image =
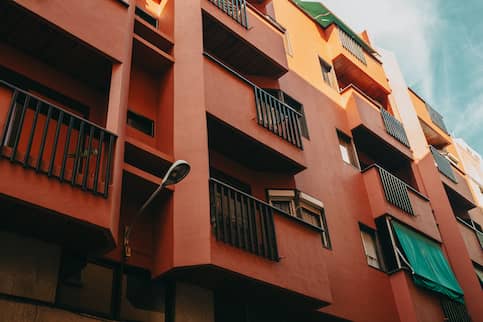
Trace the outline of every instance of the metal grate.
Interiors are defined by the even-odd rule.
[[[445,298],[441,298],[441,305],[443,310],[445,321],[452,322],[471,322],[471,319],[464,304],[460,303]]]
[[[436,125],[447,134],[449,133],[445,125],[443,116],[433,108],[427,103],[425,103],[427,109],[430,115],[431,119],[435,125]]]
[[[248,20],[246,6],[246,0],[208,0],[215,5],[233,19],[246,28],[248,28]]]
[[[366,58],[365,60],[364,50],[361,45],[360,45],[349,35],[345,32],[343,30],[339,29],[339,33],[340,39],[342,46],[361,62],[365,65],[367,65]]]
[[[303,115],[291,107],[257,86],[254,86],[258,124],[266,128],[281,137],[285,140],[296,146],[300,149],[303,149],[301,126],[300,122]]]
[[[414,215],[414,213],[409,197],[408,189],[406,184],[401,180],[384,169],[379,166],[379,172],[385,195],[388,202],[399,208],[409,214]]]
[[[30,168],[49,177],[56,177],[61,181],[105,197],[108,197],[108,187],[111,179],[113,151],[116,139],[115,135],[92,123],[63,109],[49,103],[7,83],[0,81],[1,85],[6,86],[13,90],[12,97],[0,143],[1,150],[0,154],[8,159],[13,163],[20,163],[25,168]]]
[[[257,255],[261,256],[273,261],[279,260],[273,217],[273,208],[268,204],[230,186],[218,180],[210,178],[210,206],[211,222],[216,239],[223,242]]]
[[[439,171],[451,180],[457,184],[457,180],[449,160],[446,159],[437,149],[430,145],[430,149]]]
[[[402,123],[399,121],[387,111],[383,108],[380,109],[381,113],[381,114],[387,133],[389,134],[401,143],[410,149],[410,145],[404,128]]]

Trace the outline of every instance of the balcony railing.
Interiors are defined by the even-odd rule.
[[[247,8],[246,0],[208,0],[215,5],[238,23],[244,27],[248,29],[248,20],[247,11],[246,6]]]
[[[350,36],[345,32],[343,30],[339,29],[339,37],[343,48],[344,48],[348,51],[361,62],[365,65],[367,65],[366,59],[364,54],[364,50],[361,45],[360,45]]]
[[[425,105],[430,115],[432,122],[436,125],[442,130],[446,133],[448,134],[448,131],[445,125],[443,118],[444,117],[427,103],[425,103]]]
[[[210,181],[210,206],[211,222],[216,239],[223,242],[246,251],[266,258],[273,261],[279,261],[276,235],[275,232],[273,216],[274,209],[268,204],[232,187],[222,182],[212,178]]]
[[[383,108],[380,108],[381,114],[387,133],[389,134],[397,140],[404,145],[409,148],[410,146],[405,130],[401,122],[398,120],[387,111]]]
[[[437,149],[430,145],[430,149],[437,166],[440,172],[451,180],[456,183],[458,182],[454,173],[452,169],[452,167],[449,160],[444,157]]]
[[[222,67],[249,85],[253,87],[254,91],[257,119],[258,124],[262,126],[302,150],[303,150],[302,135],[300,119],[304,116],[293,108],[262,89],[252,82],[230,67],[226,65],[218,59],[205,51],[204,55],[220,66]]]
[[[267,92],[253,84],[257,110],[257,116],[258,124],[263,126],[292,144],[303,150],[301,135],[300,118],[304,116],[291,107],[276,98]]]
[[[10,88],[13,93],[1,137],[0,146],[0,154],[14,163],[19,163],[25,168],[33,169],[38,173],[42,173],[50,177],[56,177],[62,182],[67,182],[82,189],[107,198],[112,169],[112,159],[116,136],[102,128],[74,114],[41,99],[5,82],[0,81],[0,86]]]
[[[384,191],[385,196],[387,201],[397,207],[409,214],[414,215],[414,211],[409,197],[408,188],[410,188],[406,183],[386,170],[380,167],[378,167],[379,172]]]

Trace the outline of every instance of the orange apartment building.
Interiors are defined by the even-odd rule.
[[[83,321],[205,322],[440,321],[483,321],[483,244],[481,206],[472,192],[463,159],[438,112],[407,86],[392,53],[374,49],[366,33],[358,34],[321,4],[296,0],[43,0],[0,1],[0,239],[3,251],[0,260],[0,321]],[[138,210],[160,184],[168,168],[179,159],[189,162],[192,172],[179,184],[167,186],[138,217]],[[131,226],[129,254],[125,254],[125,230]]]

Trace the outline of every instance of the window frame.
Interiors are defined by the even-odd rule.
[[[360,170],[360,162],[357,153],[353,138],[342,131],[338,129],[336,129],[337,136],[338,140],[339,151],[341,158],[343,162],[352,166],[359,170]],[[347,148],[348,155],[349,159],[349,161],[345,160],[342,152],[342,148],[343,146]],[[341,141],[345,143],[347,145],[343,145],[342,146]]]
[[[383,259],[379,244],[379,240],[378,236],[377,231],[363,224],[359,223],[361,238],[364,254],[366,258],[367,265],[378,270],[385,271]],[[363,234],[367,234],[370,237],[374,247],[376,257],[374,258],[369,254]],[[372,265],[369,260],[371,259],[376,260],[378,266]]]
[[[294,218],[319,229],[321,234],[321,241],[324,248],[328,249],[332,249],[329,231],[325,214],[325,208],[322,202],[311,196],[305,193],[295,189],[267,189],[268,203],[279,211]],[[310,221],[303,219],[301,212],[304,209],[318,217],[320,225],[315,225]],[[272,204],[275,201],[286,201],[291,202],[291,213],[288,213]]]
[[[338,90],[338,83],[334,68],[331,64],[324,60],[322,57],[318,56],[319,64],[321,69],[322,77],[322,78],[325,84],[326,84],[330,87],[335,90]]]
[[[155,129],[155,121],[141,114],[136,112],[131,109],[127,109],[126,124],[131,128],[143,134],[154,138],[156,136]],[[137,120],[137,124],[142,123],[146,122],[147,123],[143,125],[147,125],[148,122],[149,124],[149,129],[144,129],[143,126],[137,127],[139,126],[135,126],[132,124],[128,122],[131,120]]]

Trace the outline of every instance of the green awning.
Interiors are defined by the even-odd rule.
[[[373,48],[366,43],[363,39],[336,16],[332,12],[319,2],[311,2],[299,0],[293,0],[297,5],[314,19],[319,25],[325,29],[329,26],[334,23],[335,24],[352,38],[367,51],[372,54],[376,52]]]
[[[450,267],[449,264],[443,254],[439,244],[409,228],[393,220],[392,224],[403,251],[413,270],[413,279],[415,284],[428,289],[439,293],[445,295],[451,299],[459,302],[464,303],[463,296],[463,292]]]

